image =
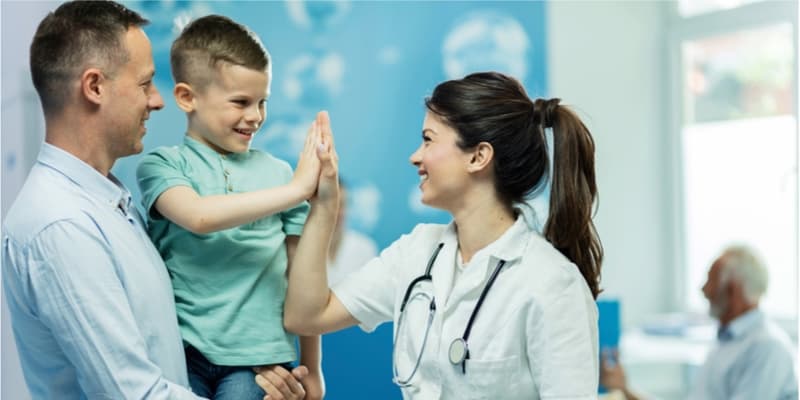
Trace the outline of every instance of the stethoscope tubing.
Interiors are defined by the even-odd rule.
[[[426,346],[430,329],[436,308],[434,296],[430,296],[429,314],[428,321],[421,348],[414,367],[410,375],[405,379],[400,379],[397,369],[396,358],[397,341],[403,323],[405,308],[411,296],[413,288],[419,283],[425,281],[433,281],[431,273],[432,268],[440,252],[445,243],[439,243],[435,249],[429,260],[424,274],[417,277],[410,282],[404,295],[399,311],[398,324],[393,345],[393,372],[394,374],[393,381],[402,387],[407,387],[415,375],[421,362],[422,355]],[[457,342],[463,343],[464,351],[463,357],[454,360],[451,355],[450,360],[452,364],[456,365],[460,363],[462,366],[462,372],[466,374],[466,360],[470,358],[468,346],[467,345],[469,336],[477,315],[489,291],[495,282],[500,271],[505,264],[505,260],[500,260],[495,268],[486,284],[481,292],[477,303],[471,314],[464,332],[460,338],[454,339],[453,344]]]

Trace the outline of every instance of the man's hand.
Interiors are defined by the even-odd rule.
[[[602,352],[601,360],[600,383],[605,387],[610,390],[616,389],[623,390],[626,388],[626,379],[624,370],[618,362],[616,350],[604,349]]]
[[[264,400],[301,400],[305,398],[306,392],[300,381],[308,376],[308,370],[304,365],[293,369],[291,373],[284,368],[278,365],[270,365],[262,367],[255,367],[254,370],[257,374],[255,378],[256,382],[266,393]]]
[[[632,392],[628,387],[624,369],[619,362],[619,357],[617,349],[605,349],[602,351],[600,371],[600,383],[611,392],[616,391],[620,391],[626,400],[639,400],[640,396]]]

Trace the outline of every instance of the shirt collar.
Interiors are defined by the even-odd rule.
[[[199,141],[185,134],[184,139],[184,145],[188,147],[202,155],[203,157],[215,159],[225,158],[234,159],[241,157],[249,152],[239,153],[231,153],[223,155],[219,153],[215,150],[206,144]]]
[[[38,162],[59,172],[99,200],[113,208],[119,207],[127,212],[132,205],[131,194],[119,180],[111,172],[106,178],[95,169],[73,155],[59,148],[48,143],[43,143],[38,158]]]
[[[477,252],[473,258],[484,257],[487,255],[495,260],[504,260],[509,263],[521,257],[528,242],[526,234],[537,234],[529,229],[522,216],[519,216],[509,229],[508,229],[496,240]],[[445,243],[445,246],[458,246],[456,227],[454,220],[449,225],[445,231],[441,241]]]
[[[750,331],[758,326],[764,318],[764,314],[757,308],[747,312],[731,321],[730,323],[725,326],[721,326],[718,331],[718,339],[721,341],[727,341],[743,337]]]

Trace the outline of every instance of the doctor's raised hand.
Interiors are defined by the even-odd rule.
[[[329,211],[333,211],[338,213],[339,191],[338,176],[338,156],[336,152],[328,113],[323,111],[318,114],[316,124],[319,130],[319,136],[320,140],[317,149],[317,156],[321,165],[319,181],[317,190],[311,201],[312,205],[319,207],[325,207]]]
[[[326,258],[337,215],[336,157],[325,116],[321,118],[322,141],[332,146],[319,149],[321,168],[318,188],[289,272],[284,318],[285,329],[305,335],[316,335],[356,325],[369,332],[383,322],[394,321],[393,376],[405,399],[462,399],[485,398],[521,399],[596,399],[598,375],[597,297],[603,250],[591,219],[597,191],[594,168],[594,141],[584,123],[557,99],[530,99],[516,78],[488,71],[441,83],[425,101],[427,111],[422,125],[420,145],[409,158],[419,177],[423,204],[449,212],[453,219],[450,224],[419,224],[358,270],[330,289],[327,285]]]

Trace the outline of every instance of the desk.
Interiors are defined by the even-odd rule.
[[[716,325],[709,324],[689,327],[682,334],[659,335],[649,334],[643,329],[628,330],[620,339],[620,361],[625,368],[628,382],[633,390],[657,399],[686,399],[693,377],[715,343]]]

